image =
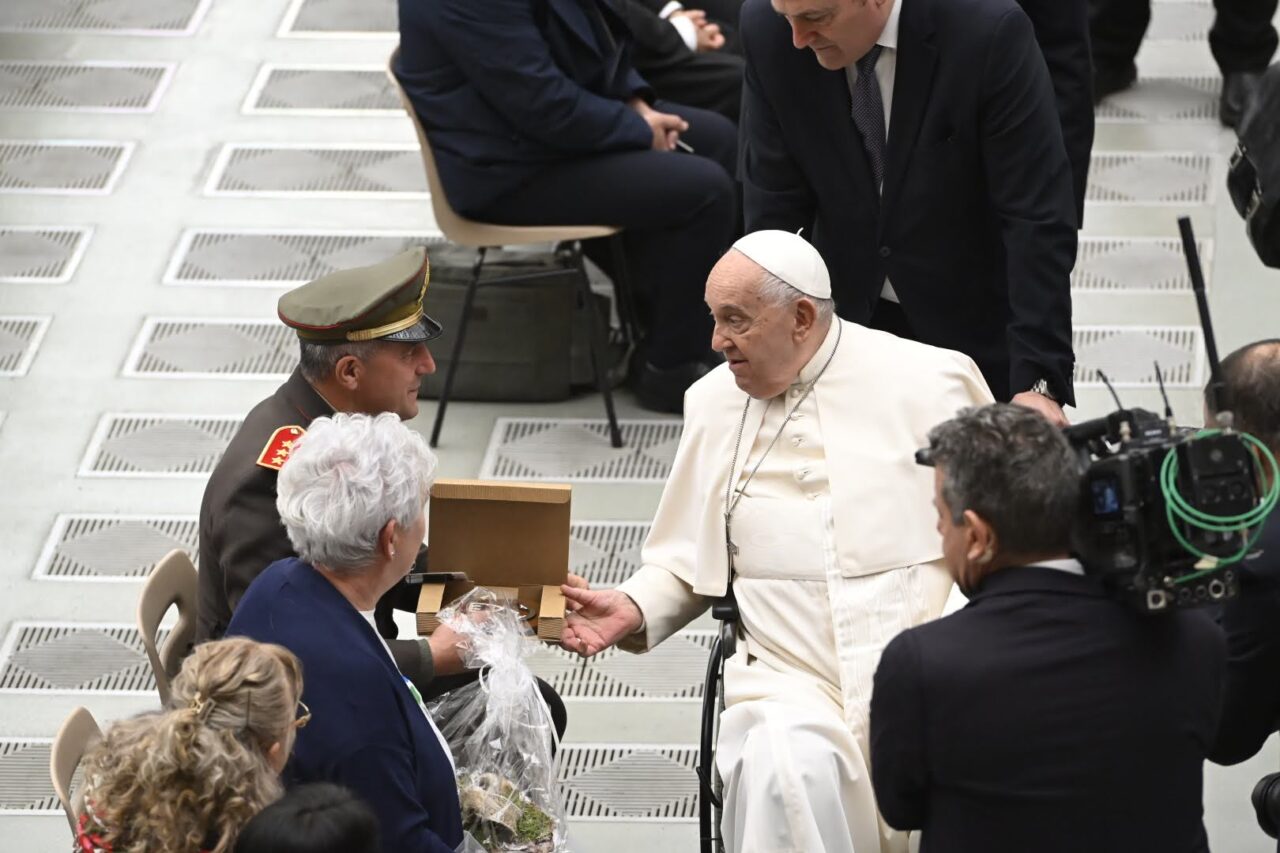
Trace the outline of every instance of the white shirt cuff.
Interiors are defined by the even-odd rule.
[[[692,51],[697,51],[697,28],[693,21],[686,16],[681,16],[668,19],[668,21],[678,32],[688,48]]]
[[[667,19],[675,12],[683,9],[682,3],[677,0],[671,0],[660,10],[658,14],[660,18]]]

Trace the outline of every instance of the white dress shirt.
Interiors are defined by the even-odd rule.
[[[886,136],[886,145],[889,130],[896,72],[896,59],[900,11],[903,0],[892,0],[892,6],[884,28],[876,43],[883,48],[876,62],[875,72],[882,98]],[[856,63],[845,67],[847,83],[852,97],[858,76]],[[900,301],[886,276],[880,297],[895,302]]]

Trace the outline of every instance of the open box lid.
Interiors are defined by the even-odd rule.
[[[440,479],[433,485],[429,507],[429,567],[432,572],[463,572],[475,583],[486,586],[561,585],[568,574],[571,486],[559,484],[534,484]]]

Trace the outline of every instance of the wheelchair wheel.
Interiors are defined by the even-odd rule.
[[[714,751],[718,735],[719,719],[725,708],[723,684],[724,662],[733,654],[736,638],[736,620],[727,620],[721,623],[720,634],[713,644],[707,667],[701,711],[700,750],[697,770],[700,782],[699,813],[700,853],[725,853],[720,826],[723,813],[723,782],[716,769]]]

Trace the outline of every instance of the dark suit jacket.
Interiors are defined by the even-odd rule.
[[[1219,764],[1235,764],[1251,758],[1280,726],[1280,513],[1273,512],[1264,529],[1260,542],[1261,554],[1241,568],[1241,594],[1224,606],[1220,622],[1227,635],[1228,663],[1221,722],[1210,758]]]
[[[715,111],[736,122],[740,113],[744,60],[726,48],[717,51],[701,52],[691,51],[669,21],[662,19],[642,0],[617,0],[619,10],[631,34],[633,42],[633,59],[636,67],[653,89],[657,98]]]
[[[1089,4],[1084,0],[1017,0],[1033,24],[1036,39],[1044,57],[1054,92],[1062,129],[1065,147],[1071,167],[1073,190],[1078,221],[1083,224],[1087,178],[1095,129],[1095,120],[1092,93],[1092,68],[1089,31]]]
[[[1073,402],[1070,273],[1075,258],[1077,221],[1069,166],[1048,75],[1029,20],[1013,0],[901,0],[896,71],[882,199],[878,196],[853,118],[845,72],[823,70],[810,51],[793,48],[788,24],[763,0],[747,0],[742,10],[742,35],[747,64],[741,132],[743,148],[740,166],[747,230],[805,228],[829,267],[840,316],[866,324],[888,275],[917,337],[925,343],[965,352],[977,362],[997,398],[1005,399],[1044,378],[1060,401]]]
[[[277,429],[287,426],[309,427],[313,419],[334,414],[332,409],[296,369],[284,384],[250,411],[213,471],[204,491],[199,520],[199,579],[196,642],[222,637],[242,596],[256,577],[273,562],[296,555],[276,508],[277,471],[256,463]],[[392,641],[390,645],[403,672],[420,685],[425,685],[432,676],[432,662],[416,641]],[[398,598],[416,599],[417,587],[402,586],[391,592],[379,608],[403,605]],[[386,636],[395,637],[394,622],[387,618]],[[419,556],[419,571],[425,566],[425,553]]]
[[[301,660],[304,676],[303,700],[313,714],[310,723],[300,731],[285,776],[288,785],[325,781],[349,787],[371,807],[379,820],[384,853],[451,853],[462,840],[461,816],[454,773],[448,757],[398,669],[387,656],[377,635],[357,610],[322,575],[296,557],[272,564],[250,587],[233,616],[227,633],[285,646]]]
[[[631,65],[625,25],[607,0],[399,0],[400,53],[395,72],[427,131],[441,180],[451,205],[463,215],[479,216],[493,201],[516,188],[547,164],[605,152],[651,148],[651,128],[625,101],[637,96],[652,98],[649,88]],[[583,3],[598,4],[617,49],[603,43]]]
[[[875,675],[870,724],[871,775],[880,809],[891,827],[923,830],[922,850],[931,853],[1108,853],[1208,851],[1202,823],[1202,768],[1217,726],[1225,655],[1223,635],[1204,612],[1143,615],[1108,597],[1094,579],[1043,567],[1007,568],[988,577],[961,612],[903,632],[887,646]]]

